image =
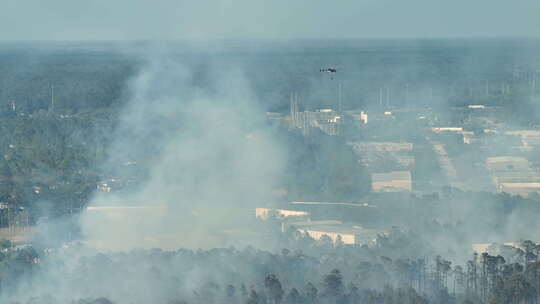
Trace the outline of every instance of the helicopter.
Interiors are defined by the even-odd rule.
[[[335,68],[324,68],[319,70],[321,71],[319,72],[335,73],[337,72],[337,69]]]

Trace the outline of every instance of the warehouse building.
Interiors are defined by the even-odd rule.
[[[493,171],[512,171],[510,170],[517,171],[526,170],[526,171],[530,170],[530,166],[528,160],[522,157],[502,156],[498,157],[488,157],[486,160],[486,169]]]
[[[386,234],[382,231],[373,229],[368,229],[355,225],[344,224],[339,221],[314,221],[310,222],[291,223],[291,225],[295,227],[298,232],[308,235],[315,240],[321,241],[328,237],[335,245],[340,242],[346,245],[363,245],[372,246],[376,244],[377,235]]]
[[[376,173],[372,174],[372,190],[375,192],[408,192],[412,191],[412,180],[410,171],[391,171],[393,172],[381,173]]]
[[[283,209],[260,208],[256,208],[255,213],[256,211],[256,218],[263,220],[267,220],[270,218],[274,217],[278,219],[282,219],[294,217],[297,218],[308,219],[309,217],[309,213],[304,211],[289,210]]]

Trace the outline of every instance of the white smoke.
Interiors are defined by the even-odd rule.
[[[131,100],[122,114],[115,144],[111,151],[111,160],[105,166],[122,171],[122,164],[135,161],[144,169],[143,182],[137,188],[120,195],[97,195],[90,206],[105,205],[134,206],[167,206],[166,216],[147,214],[139,216],[120,216],[116,218],[83,214],[81,224],[85,239],[106,249],[125,249],[135,247],[158,247],[163,248],[219,246],[223,244],[213,238],[228,224],[245,218],[252,208],[271,199],[271,190],[276,183],[283,168],[282,153],[277,143],[263,128],[265,120],[255,101],[247,80],[241,71],[234,68],[209,72],[212,84],[203,88],[194,84],[192,72],[182,64],[182,59],[169,53],[161,52],[151,55],[138,75],[129,83]]]

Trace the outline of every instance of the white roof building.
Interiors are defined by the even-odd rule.
[[[309,217],[309,213],[304,211],[287,210],[283,209],[258,208],[256,208],[255,213],[256,213],[256,217],[263,220],[266,220],[273,216],[280,219],[292,217],[302,217],[306,218]]]
[[[486,160],[486,168],[493,171],[500,170],[529,170],[530,168],[529,161],[525,158],[521,157],[503,156],[498,157],[488,157]]]
[[[375,192],[395,192],[412,191],[412,180],[410,171],[391,171],[393,172],[381,173],[376,173],[372,174],[372,190]]]
[[[517,183],[500,183],[498,186],[498,191],[503,192],[514,195],[519,195],[525,197],[526,197],[533,193],[540,193],[540,182],[531,182],[519,183],[515,182]]]
[[[297,231],[308,235],[316,240],[320,241],[327,237],[334,243],[338,243],[340,240],[343,244],[350,245],[369,245],[367,246],[375,245],[378,234],[386,234],[385,232],[378,230],[364,228],[359,226],[342,224],[338,221],[313,221],[315,222],[295,223],[292,224],[297,227]]]

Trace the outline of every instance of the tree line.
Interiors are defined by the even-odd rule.
[[[475,254],[463,264],[455,264],[441,257],[417,257],[401,256],[383,243],[375,248],[339,244],[317,243],[307,247],[298,241],[298,247],[274,252],[247,247],[241,250],[233,248],[165,251],[159,249],[137,250],[107,254],[94,252],[75,242],[66,248],[41,250],[31,247],[7,250],[0,252],[0,298],[4,303],[23,304],[90,303],[95,304],[120,303],[244,303],[249,304],[346,303],[464,303],[537,303],[540,289],[540,246],[530,241],[524,241],[508,251],[506,257],[486,253]]]

